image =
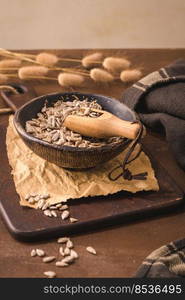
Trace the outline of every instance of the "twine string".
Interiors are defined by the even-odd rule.
[[[109,180],[114,181],[118,180],[121,177],[129,181],[134,179],[137,180],[146,180],[148,175],[147,172],[145,172],[133,175],[132,173],[126,166],[137,158],[138,158],[142,150],[140,142],[141,138],[143,133],[144,127],[141,122],[137,120],[132,123],[138,123],[140,124],[140,128],[136,137],[129,148],[123,160],[123,162],[111,170],[108,175]],[[135,149],[137,145],[139,145],[139,149],[134,157],[130,159],[131,155]],[[115,171],[119,170],[120,168],[120,173],[116,176],[114,176]]]

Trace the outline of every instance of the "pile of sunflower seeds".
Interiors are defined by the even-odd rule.
[[[42,140],[48,143],[56,145],[62,145],[76,147],[90,147],[88,148],[96,147],[100,147],[104,146],[108,144],[114,144],[122,141],[124,139],[120,137],[113,137],[106,139],[89,138],[81,135],[66,128],[63,124],[66,117],[71,114],[75,114],[81,116],[88,116],[93,118],[97,117],[101,114],[92,110],[95,109],[102,110],[102,107],[95,101],[88,101],[88,99],[81,100],[74,94],[74,101],[66,101],[66,99],[62,98],[56,101],[53,106],[47,106],[47,99],[44,106],[41,110],[41,112],[37,113],[37,117],[27,121],[26,124],[26,132],[32,135],[37,138]]]
[[[75,218],[70,216],[69,206],[64,202],[59,203],[50,205],[48,201],[47,201],[50,197],[50,195],[48,194],[39,194],[33,193],[31,194],[26,195],[25,200],[29,202],[28,203],[37,205],[36,206],[36,209],[38,209],[42,210],[44,215],[48,217],[55,217],[55,218],[59,217],[63,220],[69,219],[70,223],[74,223],[78,221],[79,220]]]
[[[60,268],[61,267],[67,267],[76,261],[79,257],[78,253],[74,250],[74,245],[70,238],[68,237],[60,237],[62,238],[58,238],[57,243],[61,245],[60,246],[58,250],[59,252],[60,259],[56,261],[56,256],[46,256],[46,254],[44,250],[40,249],[32,249],[30,253],[31,257],[35,257],[37,256],[41,258],[42,258],[42,262],[47,264],[55,261],[55,266]],[[54,271],[50,270],[44,272],[44,275],[49,278],[53,278],[56,277],[56,273]],[[96,251],[93,247],[89,246],[87,248],[86,246],[86,251],[94,255],[96,255]],[[58,258],[58,253],[57,256]]]

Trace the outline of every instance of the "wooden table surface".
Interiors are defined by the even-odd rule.
[[[183,238],[185,234],[185,209],[182,208],[172,213],[158,216],[157,217],[105,229],[78,235],[72,237],[76,249],[80,256],[76,263],[67,268],[58,269],[55,267],[43,264],[39,258],[30,258],[30,250],[33,248],[41,248],[45,250],[48,255],[57,255],[58,251],[58,245],[55,240],[50,240],[34,243],[27,243],[19,242],[13,239],[8,232],[0,218],[0,277],[42,277],[43,272],[50,269],[57,271],[57,277],[132,277],[144,258],[152,251],[161,246],[173,240]],[[185,58],[185,49],[161,49],[156,50],[152,49],[148,50],[143,49],[135,50],[114,50],[100,50],[106,55],[114,55],[127,56],[132,62],[134,66],[142,68],[144,75],[157,69],[179,58]],[[158,155],[162,164],[174,178],[180,187],[185,191],[185,174],[177,165],[169,151],[166,143],[163,138],[155,134],[149,133],[145,139],[145,143],[154,145],[153,152]],[[84,87],[75,90],[83,92],[89,92],[102,94],[112,96],[119,99],[124,89],[128,87],[117,81],[107,86],[97,85],[87,80]],[[54,85],[49,82],[39,81],[28,81],[24,84],[34,87],[38,95],[61,91],[68,91],[58,85]],[[87,50],[58,50],[52,52],[64,57],[79,58],[93,51]],[[88,244],[96,248],[98,255],[94,256],[87,253],[85,248]],[[0,116],[0,123],[3,118],[7,118],[7,116]],[[4,106],[1,100],[0,108]],[[161,146],[156,148],[156,142]],[[36,53],[39,51],[31,51],[31,53]],[[67,62],[64,66],[70,66]],[[13,199],[7,199],[7,201],[13,201]]]

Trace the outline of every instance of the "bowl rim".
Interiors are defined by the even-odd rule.
[[[109,144],[97,147],[87,148],[89,147],[79,147],[64,145],[59,145],[51,144],[47,142],[37,138],[26,132],[25,128],[20,124],[19,117],[22,112],[25,108],[31,104],[44,98],[47,100],[50,100],[46,98],[52,97],[54,96],[59,97],[67,95],[79,95],[87,97],[103,98],[112,100],[117,102],[126,107],[127,109],[131,114],[133,118],[133,121],[138,119],[137,118],[135,112],[133,111],[123,103],[119,102],[117,99],[99,94],[86,93],[76,92],[54,92],[56,93],[51,93],[42,95],[34,98],[29,101],[22,106],[15,112],[13,120],[13,123],[16,129],[20,136],[29,141],[37,143],[48,148],[59,150],[62,150],[72,152],[93,152],[95,151],[110,150],[113,148],[115,149],[115,146],[119,147],[119,146],[124,144],[125,146],[131,142],[132,140],[126,138],[118,143],[113,144]]]

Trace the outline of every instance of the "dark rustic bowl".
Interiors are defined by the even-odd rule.
[[[129,144],[132,141],[126,138],[122,141],[114,145],[108,145],[96,148],[81,148],[69,146],[63,146],[53,145],[32,136],[25,131],[25,122],[36,117],[37,113],[41,111],[46,99],[50,105],[62,97],[68,101],[74,101],[73,95],[77,95],[80,100],[86,98],[90,101],[96,100],[102,106],[104,110],[108,111],[120,118],[124,120],[135,121],[136,117],[133,111],[131,111],[128,107],[114,99],[100,95],[90,94],[83,94],[75,92],[73,93],[56,93],[40,96],[30,101],[20,108],[15,114],[14,119],[14,123],[16,130],[27,146],[35,153],[46,160],[56,164],[61,167],[68,168],[77,169],[90,168],[110,160],[123,151]]]

